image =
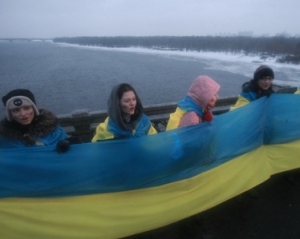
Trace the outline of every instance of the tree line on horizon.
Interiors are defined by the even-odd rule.
[[[157,36],[139,37],[125,36],[109,37],[84,36],[80,37],[64,37],[54,38],[53,41],[57,43],[65,43],[91,46],[114,47],[141,47],[151,49],[167,50],[192,51],[221,52],[237,54],[242,52],[244,55],[253,54],[260,55],[261,59],[264,59],[270,57],[277,57],[277,61],[289,63],[300,64],[300,37],[287,37],[283,36],[265,37],[230,36]]]

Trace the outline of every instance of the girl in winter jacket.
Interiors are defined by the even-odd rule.
[[[155,134],[156,132],[149,119],[143,112],[143,107],[141,101],[136,92],[134,88],[130,84],[123,83],[116,85],[112,90],[108,102],[108,116],[104,122],[98,125],[96,132],[91,142],[95,142],[103,140],[112,139],[132,138],[146,135]]]
[[[220,85],[212,79],[210,77],[201,75],[202,76],[197,77],[190,87],[186,97],[177,103],[177,108],[175,112],[171,114],[168,123],[166,130],[177,129],[175,128],[181,127],[198,124],[204,122],[208,122],[213,120],[213,116],[210,110],[214,107],[216,102],[218,98],[218,92],[220,88]]]
[[[0,123],[0,148],[18,148],[25,147],[44,146],[55,145],[59,142],[68,138],[67,134],[65,132],[58,124],[56,116],[49,111],[42,109],[38,109],[36,105],[35,98],[32,92],[26,89],[18,89],[10,91],[10,92],[1,98],[6,110],[6,116]]]
[[[242,86],[242,90],[238,97],[238,99],[236,103],[232,108],[231,106],[231,110],[238,108],[247,104],[252,101],[256,100],[262,97],[267,96],[267,97],[274,93],[274,91],[272,87],[273,85],[274,73],[272,69],[268,66],[266,65],[262,65],[256,69],[253,76],[253,79],[248,82],[245,82]]]

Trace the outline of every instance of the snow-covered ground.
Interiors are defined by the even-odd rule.
[[[129,52],[133,52],[143,54],[152,54],[159,55],[163,57],[169,57],[175,58],[179,60],[185,61],[195,61],[200,60],[207,59],[207,68],[213,70],[221,70],[244,75],[249,78],[251,78],[256,68],[263,64],[267,64],[274,70],[275,74],[275,79],[273,83],[283,85],[300,86],[300,65],[291,64],[283,63],[277,63],[275,58],[271,57],[263,60],[257,55],[246,55],[242,53],[238,54],[227,53],[221,52],[203,52],[189,51],[167,50],[162,50],[150,49],[139,47],[118,48],[114,48],[91,46],[84,46],[72,44],[68,44],[60,43],[59,45],[66,47],[77,47],[95,50],[120,51]]]

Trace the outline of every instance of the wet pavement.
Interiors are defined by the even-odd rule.
[[[157,239],[183,239],[187,238],[196,239],[288,239],[300,239],[300,169],[282,173],[273,176],[265,182],[250,190],[215,207],[191,217],[164,227],[125,238],[127,239]]]

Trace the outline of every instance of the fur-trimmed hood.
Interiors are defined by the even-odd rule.
[[[22,125],[13,120],[14,121],[8,121],[5,117],[0,123],[0,134],[1,136],[14,141],[22,141],[26,145],[34,145],[36,137],[45,137],[56,129],[58,122],[57,118],[52,112],[42,109],[39,110],[40,113],[37,117],[36,115],[30,125]]]

